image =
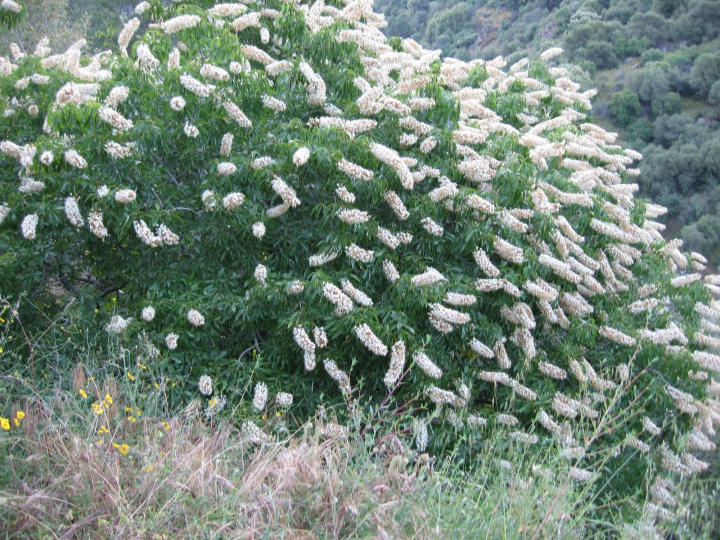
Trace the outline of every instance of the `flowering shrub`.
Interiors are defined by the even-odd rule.
[[[634,199],[637,153],[613,144],[616,136],[587,121],[592,92],[581,93],[562,68],[521,61],[504,70],[505,60],[463,62],[426,50],[412,40],[386,39],[380,31],[384,20],[365,2],[298,5],[271,0],[261,5],[200,1],[164,8],[159,1],[146,3],[118,36],[118,51],[82,57],[83,41],[54,56],[45,51],[0,61],[3,121],[0,125],[0,237],[4,250],[0,287],[5,294],[39,296],[55,278],[92,310],[109,294],[117,294],[116,312],[107,314],[106,329],[123,340],[149,340],[167,366],[185,374],[204,395],[250,383],[253,408],[260,414],[269,399],[306,414],[325,400],[394,397],[418,403],[423,416],[411,427],[421,447],[440,448],[462,428],[472,449],[489,429],[507,434],[508,448],[557,440],[573,465],[571,477],[586,482],[605,469],[609,496],[634,494],[655,465],[667,475],[699,472],[708,466],[691,452],[715,448],[709,438],[720,421],[718,333],[720,278],[701,275],[706,260],[661,237],[663,208]],[[250,349],[258,354],[253,370],[241,361]],[[671,511],[656,500],[658,514]],[[577,438],[576,426],[592,436]]]

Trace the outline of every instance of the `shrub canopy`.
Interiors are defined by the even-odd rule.
[[[0,291],[12,301],[27,295],[47,311],[33,320],[40,327],[58,308],[50,293],[60,283],[85,306],[87,324],[101,325],[127,343],[144,340],[158,353],[154,362],[186,377],[182,397],[194,394],[201,374],[213,375],[216,394],[263,381],[270,393],[291,392],[299,416],[344,397],[379,401],[389,393],[417,407],[419,422],[432,425],[430,444],[439,450],[461,435],[469,459],[489,429],[507,434],[508,453],[520,445],[556,441],[570,459],[572,477],[585,481],[603,468],[608,501],[637,494],[643,478],[654,479],[654,467],[670,475],[701,471],[707,466],[690,452],[708,448],[720,413],[715,378],[720,366],[715,277],[702,278],[704,256],[680,252],[681,242],[663,240],[659,206],[634,199],[637,153],[614,145],[615,137],[587,120],[592,92],[581,93],[563,69],[523,60],[506,69],[503,58],[462,62],[424,49],[411,39],[386,39],[380,31],[384,21],[365,2],[224,4],[201,1],[164,6],[157,0],[143,3],[118,37],[118,50],[85,57],[81,41],[57,55],[40,45],[34,54],[1,60],[0,206]]]

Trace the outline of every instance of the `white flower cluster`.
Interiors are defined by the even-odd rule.
[[[88,227],[91,232],[98,238],[102,239],[107,238],[108,232],[103,222],[103,216],[101,212],[97,211],[93,211],[88,214]]]
[[[345,254],[350,258],[356,261],[363,263],[369,263],[372,259],[374,254],[374,250],[367,250],[360,247],[353,243],[345,247]]]
[[[181,96],[175,96],[170,99],[170,104],[171,108],[175,111],[180,111],[184,109],[186,104],[186,103],[185,99]]]
[[[145,221],[141,219],[133,221],[134,230],[138,238],[145,244],[154,248],[162,245],[162,237],[153,233],[152,231]]]
[[[136,67],[145,68],[157,68],[160,64],[159,60],[154,56],[150,49],[148,45],[144,43],[140,43],[136,48],[136,52],[138,59],[136,63]]]
[[[266,384],[262,382],[258,382],[254,388],[254,393],[252,403],[253,408],[261,413],[265,408],[268,396],[268,389]]]
[[[306,147],[302,147],[297,150],[293,153],[292,159],[294,166],[299,168],[307,163],[310,157],[310,149]]]
[[[254,170],[259,170],[267,167],[274,161],[270,156],[262,156],[254,159],[251,163],[251,168]]]
[[[122,145],[114,141],[109,141],[105,143],[104,149],[113,160],[123,159],[131,155],[134,149],[135,145],[133,142],[127,142]]]
[[[300,200],[297,196],[295,191],[279,177],[275,175],[271,182],[272,189],[280,196],[283,201],[284,206],[289,207],[296,207],[300,205]]]
[[[352,391],[349,377],[347,373],[338,368],[335,362],[329,359],[324,359],[323,364],[326,371],[331,378],[336,381],[343,395],[348,396],[350,395]]]
[[[262,264],[258,264],[254,271],[254,277],[263,287],[266,283],[267,275],[268,274],[266,266]]]
[[[167,346],[169,350],[174,350],[177,348],[179,336],[175,333],[170,333],[166,335],[165,340],[166,346]]]
[[[432,267],[427,267],[426,271],[420,274],[415,275],[411,279],[411,283],[416,286],[425,286],[433,284],[439,281],[448,281],[439,271]]]
[[[28,194],[37,193],[41,191],[45,188],[44,182],[35,180],[34,178],[27,176],[22,176],[20,185],[18,188],[18,192]]]
[[[260,239],[264,236],[266,232],[266,228],[264,224],[263,223],[258,221],[258,222],[253,223],[252,228],[252,233],[256,238]]]
[[[199,135],[199,129],[194,125],[187,121],[186,120],[183,130],[186,136],[190,137],[191,138],[197,138]]]
[[[610,327],[606,326],[602,326],[598,328],[598,330],[600,335],[609,340],[617,343],[622,345],[631,346],[636,344],[636,339],[624,333],[617,329]]]
[[[304,365],[306,370],[310,371],[314,369],[316,364],[315,355],[315,345],[302,326],[297,326],[293,328],[293,337],[298,346],[304,351]]]
[[[247,10],[247,5],[240,3],[218,3],[207,10],[208,15],[220,17],[235,17],[243,13]]]
[[[209,97],[213,92],[216,86],[209,84],[205,84],[186,73],[180,76],[180,83],[185,89],[198,96],[204,98]]]
[[[124,55],[127,56],[127,48],[133,36],[139,27],[140,25],[140,21],[136,16],[127,22],[126,22],[118,36],[117,41],[119,48]]]
[[[3,0],[0,6],[2,9],[16,13],[20,13],[22,10],[22,6],[13,0]]]
[[[147,322],[151,322],[154,318],[156,313],[155,314],[155,309],[151,306],[147,306],[142,310],[141,314],[141,318],[145,321]]]
[[[421,352],[417,352],[413,354],[413,360],[424,373],[431,378],[438,379],[442,377],[442,371],[425,353]]]
[[[201,18],[195,15],[182,15],[170,19],[161,23],[160,26],[165,33],[172,34],[187,29],[195,27],[200,22]]]
[[[353,179],[365,181],[370,181],[374,177],[374,173],[370,170],[349,161],[343,158],[337,164],[338,169]]]
[[[67,163],[72,166],[79,169],[85,169],[87,166],[87,161],[76,151],[71,149],[64,152],[64,158]]]
[[[232,133],[225,133],[222,138],[221,143],[220,152],[220,156],[227,157],[231,154],[233,142],[234,137]]]
[[[384,199],[391,208],[396,215],[400,220],[407,220],[410,214],[403,202],[396,192],[391,190],[385,192]]]
[[[357,303],[362,306],[369,307],[373,305],[373,301],[369,296],[355,287],[347,280],[342,280],[341,285],[343,292]]]
[[[470,343],[470,347],[475,353],[484,358],[491,359],[494,357],[494,351],[489,347],[479,340],[475,338],[473,338]]]
[[[427,389],[426,393],[429,399],[434,403],[438,405],[452,404],[456,402],[457,396],[451,391],[445,390],[433,385]]]
[[[310,256],[308,262],[310,267],[314,267],[321,266],[336,259],[339,255],[339,252],[332,251],[330,252],[326,252]]]
[[[168,71],[180,68],[180,50],[176,47],[168,54],[167,67]]]
[[[275,400],[278,406],[285,408],[287,408],[291,406],[293,402],[293,395],[289,393],[285,392],[278,392],[275,397]]]
[[[390,362],[389,367],[383,379],[386,386],[389,389],[393,388],[402,374],[405,365],[406,355],[406,349],[404,341],[400,340],[391,346]]]
[[[243,204],[245,198],[244,194],[238,192],[234,192],[226,195],[223,199],[222,203],[224,208],[229,211],[233,210],[237,208]]]
[[[394,170],[400,180],[403,187],[408,190],[413,189],[414,181],[412,174],[404,160],[399,155],[396,151],[379,143],[374,142],[370,144],[370,151],[378,160],[384,163]]]
[[[205,325],[205,320],[202,314],[198,311],[194,309],[190,309],[187,313],[187,319],[193,326],[198,327]]]
[[[321,349],[327,347],[328,343],[328,339],[324,327],[313,327],[313,339],[317,347]]]
[[[214,65],[205,63],[200,70],[200,75],[206,78],[213,79],[219,81],[228,81],[230,77],[229,73],[224,69]]]
[[[295,281],[290,282],[287,288],[287,293],[293,295],[302,294],[300,293],[304,292],[305,287],[303,282],[298,280],[293,280]]]
[[[116,334],[120,334],[124,332],[132,321],[132,318],[124,318],[119,315],[114,315],[106,327],[106,329],[109,333]]]
[[[454,325],[460,325],[467,324],[471,319],[468,314],[446,307],[438,303],[431,303],[430,306],[431,309],[430,316],[447,322]]]
[[[497,278],[500,274],[499,269],[493,265],[489,258],[484,250],[478,247],[475,250],[473,254],[475,261],[483,272],[490,278]]]
[[[524,261],[524,257],[523,250],[519,247],[512,244],[498,237],[496,237],[494,241],[493,246],[498,256],[511,263],[516,264],[522,264]]]
[[[345,208],[338,210],[337,215],[340,220],[346,223],[351,224],[356,224],[365,223],[370,220],[370,215],[366,212],[361,210],[355,209],[349,209]]]
[[[307,82],[306,89],[308,93],[308,103],[311,105],[320,105],[324,103],[326,99],[326,86],[324,81],[312,68],[307,62],[302,62],[298,65],[298,69],[305,78]]]
[[[124,102],[129,96],[129,87],[121,85],[112,88],[105,100],[105,105],[110,107],[115,108],[120,104]]]
[[[243,422],[242,429],[243,434],[247,439],[248,441],[254,444],[261,444],[265,443],[268,439],[268,435],[259,428],[254,422],[250,421]]]
[[[51,165],[54,159],[54,154],[52,151],[46,150],[47,151],[43,151],[39,159],[42,164],[47,166]]]
[[[119,131],[127,131],[133,128],[133,122],[122,115],[113,108],[109,106],[101,106],[98,110],[98,114],[101,120],[107,123]]]
[[[281,112],[285,111],[287,107],[285,102],[279,99],[264,93],[261,97],[264,106],[276,112]]]
[[[198,385],[198,389],[202,395],[209,396],[213,393],[212,378],[205,374],[199,378]]]
[[[73,226],[79,228],[84,225],[84,220],[79,208],[77,200],[75,197],[67,197],[64,202],[64,208],[66,216]]]
[[[541,361],[538,365],[538,370],[549,377],[560,380],[563,380],[567,378],[567,372],[563,369],[549,362]]]
[[[476,304],[477,299],[474,295],[457,293],[455,292],[446,292],[445,302],[446,302],[452,305],[459,306],[468,306]]]
[[[387,279],[392,283],[396,282],[400,278],[400,274],[394,264],[390,261],[386,259],[382,262],[383,271]]]
[[[35,214],[27,214],[23,219],[20,226],[22,235],[25,239],[32,240],[36,239],[36,228],[39,222],[39,217]]]
[[[229,176],[233,174],[237,171],[237,166],[230,162],[220,162],[217,166],[217,171],[220,176]]]
[[[260,63],[264,65],[268,65],[274,63],[275,59],[261,49],[252,45],[246,44],[241,47],[241,52],[249,59]],[[245,17],[251,16],[254,14],[248,14],[248,15],[241,17],[234,22],[236,22]]]
[[[374,354],[381,356],[387,355],[388,351],[388,347],[377,337],[366,323],[362,323],[359,325],[354,326],[353,330],[355,334],[364,346]]]
[[[426,217],[421,220],[422,227],[430,234],[434,236],[442,236],[444,233],[444,228],[429,217]]]

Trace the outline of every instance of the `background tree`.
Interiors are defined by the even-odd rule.
[[[642,109],[638,96],[635,92],[628,90],[623,90],[613,95],[608,105],[609,114],[615,123],[622,127],[626,127],[637,119],[641,113]]]

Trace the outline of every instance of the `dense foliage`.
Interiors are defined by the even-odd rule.
[[[703,471],[708,466],[692,452],[715,448],[709,439],[720,419],[717,384],[720,306],[710,295],[720,292],[714,275],[702,281],[705,257],[659,235],[661,207],[634,199],[637,153],[614,144],[615,135],[585,121],[592,93],[582,93],[563,68],[523,60],[507,68],[503,60],[463,62],[426,50],[410,39],[386,38],[378,29],[385,21],[365,4],[217,4],[201,0],[164,7],[158,0],[142,3],[118,36],[119,51],[84,58],[82,41],[53,56],[43,43],[33,53],[0,60],[3,121],[0,125],[0,246],[0,290],[31,332],[55,317],[71,294],[87,325],[105,329],[131,350],[139,341],[151,352],[152,367],[184,382],[169,393],[180,403],[200,393],[214,396],[210,410],[254,387],[251,412],[232,411],[256,431],[270,398],[306,418],[322,404],[348,402],[346,422],[359,421],[353,409],[371,402],[379,414],[389,414],[389,403],[414,409],[417,447],[441,452],[455,446],[457,460],[473,460],[490,431],[503,437],[499,458],[524,446],[558,444],[576,482],[600,478],[600,512],[635,512],[650,489],[652,513],[662,520],[672,513],[671,477]],[[17,342],[0,359],[4,371],[33,352]],[[558,50],[542,55],[548,63]]]
[[[470,2],[458,3],[393,0],[381,0],[379,4],[388,18],[390,32],[417,39],[425,45],[460,58],[507,56],[510,63],[523,56],[534,57],[549,46],[561,44],[566,51],[565,58],[583,68],[600,92],[595,102],[595,114],[614,125],[633,148],[652,156],[642,164],[641,193],[668,207],[671,234],[680,234],[690,248],[703,251],[715,266],[720,262],[720,240],[708,225],[718,220],[719,210],[715,191],[720,175],[706,151],[717,147],[720,137],[718,122],[720,99],[720,3],[707,0],[674,1],[610,0],[580,2],[573,0],[539,0],[531,1],[497,0],[483,4]],[[688,129],[674,129],[672,140],[664,130],[668,124],[683,125]],[[694,164],[687,173],[678,173],[689,161]]]

